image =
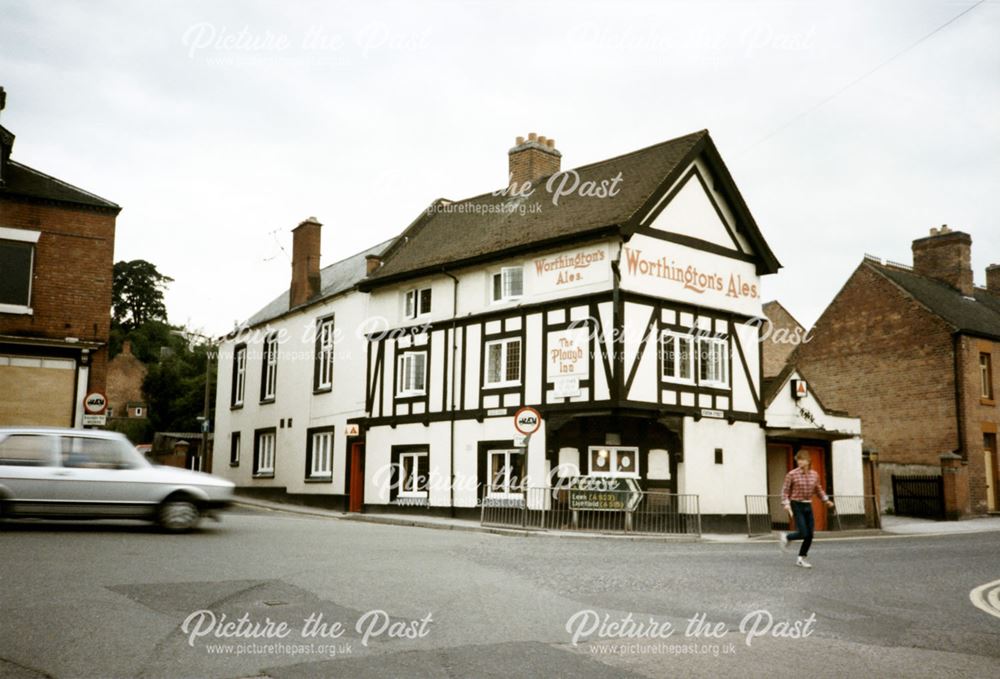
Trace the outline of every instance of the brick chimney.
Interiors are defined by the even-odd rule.
[[[382,264],[382,260],[379,255],[369,254],[365,256],[366,262],[366,275],[370,275],[379,269]]]
[[[301,305],[319,294],[321,285],[320,280],[320,261],[321,223],[314,217],[310,217],[298,225],[293,231],[292,273],[289,304],[291,308]]]
[[[986,269],[986,286],[988,291],[996,295],[1000,295],[1000,264],[991,264]]]
[[[520,187],[526,182],[549,176],[559,171],[561,162],[561,153],[555,148],[554,139],[549,139],[544,136],[539,136],[533,132],[528,135],[527,141],[524,137],[517,137],[514,147],[509,150],[509,184]]]
[[[971,266],[971,235],[960,231],[953,231],[944,225],[939,229],[931,227],[929,236],[915,240],[912,242],[913,268],[916,273],[937,279],[957,289],[965,296],[973,296],[973,274]]]

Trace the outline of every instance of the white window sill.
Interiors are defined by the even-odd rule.
[[[406,391],[397,393],[397,398],[404,398],[426,396],[426,391],[422,390],[420,391]]]
[[[641,479],[640,475],[637,473],[623,473],[603,472],[591,471],[588,476],[598,478],[626,478]]]
[[[0,304],[0,313],[23,315],[33,315],[33,310],[31,307],[23,305]]]
[[[522,385],[519,379],[518,381],[498,382],[493,383],[489,382],[484,384],[484,389],[503,388],[518,387]]]
[[[695,384],[694,379],[680,378],[662,375],[662,380],[668,382],[675,384],[686,385],[690,386]]]
[[[698,386],[720,389],[729,389],[730,387],[729,383],[725,382],[711,381],[701,381]]]

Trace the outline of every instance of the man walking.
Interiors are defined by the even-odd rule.
[[[814,517],[811,501],[814,494],[818,494],[828,508],[832,508],[834,504],[825,493],[819,482],[819,474],[811,469],[810,453],[801,449],[796,455],[797,466],[786,475],[782,490],[782,505],[795,521],[796,529],[794,533],[780,532],[779,537],[780,545],[783,551],[787,551],[789,540],[802,540],[796,565],[805,568],[813,567],[805,559],[811,545],[814,533]]]

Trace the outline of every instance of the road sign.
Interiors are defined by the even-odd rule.
[[[107,398],[103,393],[94,391],[88,394],[83,401],[83,405],[84,409],[87,414],[97,415],[102,414],[107,410],[108,402]]]
[[[631,478],[580,477],[574,480],[569,492],[570,510],[601,511],[635,511],[642,498],[641,490],[636,480]]]
[[[81,424],[85,426],[106,426],[107,415],[103,414],[83,414]]]
[[[516,430],[527,437],[539,430],[542,420],[540,413],[534,408],[525,406],[518,409],[514,416],[514,422]]]
[[[345,424],[345,436],[350,437],[357,437],[360,433],[360,429],[358,424],[354,423],[355,424]]]

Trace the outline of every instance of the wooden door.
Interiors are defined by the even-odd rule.
[[[350,475],[349,479],[348,500],[348,511],[359,513],[363,511],[364,495],[364,443],[361,442],[351,443]]]

